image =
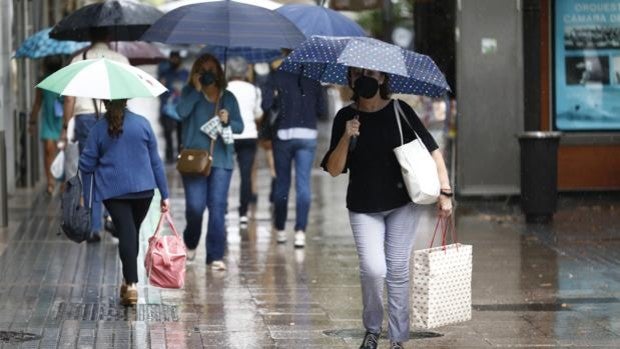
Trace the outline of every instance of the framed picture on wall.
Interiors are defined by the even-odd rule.
[[[553,124],[555,129],[563,131],[620,131],[620,3],[616,1],[594,0],[555,0],[553,10],[553,62],[554,66],[553,73],[554,101]]]

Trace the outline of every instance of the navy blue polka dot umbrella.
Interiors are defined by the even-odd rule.
[[[435,97],[440,97],[450,90],[445,77],[430,57],[372,38],[362,37],[342,37],[312,36],[291,53],[285,60],[280,69],[305,76],[322,82],[347,85],[347,67],[355,67],[386,72],[389,76],[389,85],[391,92],[420,95]]]

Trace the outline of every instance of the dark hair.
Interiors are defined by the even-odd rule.
[[[127,105],[127,99],[120,99],[116,100],[104,100],[103,102],[106,108],[105,118],[107,119],[108,123],[108,133],[110,137],[114,138],[118,138],[123,132],[123,125],[126,103]]]
[[[189,76],[188,84],[191,85],[193,76],[198,73],[202,70],[202,65],[209,61],[213,62],[216,68],[215,79],[215,83],[221,93],[226,89],[227,83],[222,67],[220,63],[214,55],[208,54],[204,54],[195,60],[192,66]]]
[[[63,60],[61,56],[57,55],[49,55],[51,56],[46,56],[43,60],[44,75],[49,75],[55,72],[61,68],[62,68],[63,64]]]
[[[107,27],[91,27],[89,30],[90,41],[94,43],[95,42],[107,42],[109,39],[109,32]]]
[[[383,84],[379,85],[379,93],[381,98],[385,100],[389,100],[391,96],[391,92],[389,88],[389,75],[383,72],[379,72],[384,76],[384,80]],[[351,69],[350,66],[347,70],[347,79],[349,88],[353,89],[351,77]],[[359,97],[353,90],[353,96],[352,94],[351,100],[355,101],[356,103],[359,99]]]

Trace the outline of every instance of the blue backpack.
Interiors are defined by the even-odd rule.
[[[61,208],[62,214],[61,229],[69,239],[75,242],[80,243],[90,238],[91,232],[91,220],[93,179],[90,186],[90,198],[88,206],[84,205],[82,193],[82,183],[79,174],[71,178],[66,182],[64,191],[61,198]]]

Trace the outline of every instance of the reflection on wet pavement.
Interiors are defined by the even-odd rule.
[[[313,200],[306,249],[294,249],[291,243],[279,246],[272,235],[267,194],[269,187],[268,171],[261,167],[258,175],[259,202],[247,229],[239,229],[236,213],[239,183],[235,173],[229,201],[227,271],[212,271],[205,266],[204,236],[195,261],[187,265],[186,285],[183,290],[165,290],[146,285],[144,268],[140,266],[139,304],[135,309],[118,306],[118,287],[121,279],[116,242],[108,233],[101,244],[78,245],[57,234],[59,199],[23,193],[11,200],[10,228],[0,231],[0,330],[35,334],[32,340],[19,344],[0,341],[0,348],[102,348],[358,348],[363,334],[357,260],[344,203],[347,179],[343,176],[334,179],[317,169],[313,173]],[[465,323],[430,330],[412,329],[408,348],[565,347],[620,347],[620,219],[617,194],[579,196],[572,194],[563,196],[554,222],[550,225],[526,225],[515,200],[470,200],[459,203],[457,225],[460,241],[474,246],[473,290],[473,320]],[[177,175],[171,167],[169,171],[174,219],[180,232],[185,227],[183,192]],[[415,248],[426,248],[434,225],[434,209],[430,207],[423,218]],[[158,218],[155,207],[146,219],[142,233],[141,254]],[[294,210],[291,205],[288,226],[292,225]],[[387,340],[381,339],[380,348],[387,348]]]

